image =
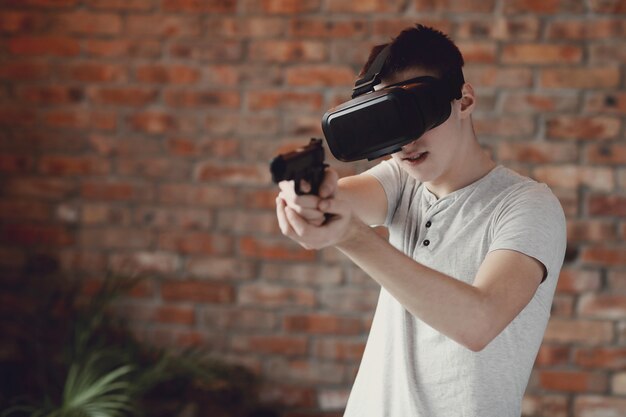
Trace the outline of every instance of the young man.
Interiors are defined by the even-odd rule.
[[[367,172],[338,180],[337,172],[329,168],[318,196],[296,196],[293,182],[282,182],[277,200],[277,216],[282,233],[309,249],[335,246],[381,285],[381,294],[360,368],[345,411],[345,417],[520,417],[522,397],[550,314],[551,304],[565,249],[565,221],[561,205],[548,188],[497,164],[481,148],[474,133],[471,116],[477,103],[472,85],[461,80],[459,98],[451,101],[452,111],[448,119]],[[453,83],[455,72],[462,74],[463,57],[448,37],[433,29],[419,25],[404,31],[392,41],[381,87],[428,74]],[[384,224],[389,230],[389,243],[368,226]],[[367,68],[381,47],[373,48]],[[331,213],[332,217],[325,221],[324,213]]]

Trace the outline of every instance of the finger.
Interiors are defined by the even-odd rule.
[[[298,195],[288,190],[286,191],[282,191],[279,193],[279,197],[286,201],[288,205],[295,209],[297,205],[303,208],[316,209],[319,202],[319,197],[312,195]]]
[[[303,179],[304,180],[300,180],[300,191],[305,194],[307,194],[311,192],[311,186],[309,182]]]
[[[325,199],[320,201],[318,205],[319,210],[325,213],[341,215],[346,214],[351,210],[349,205],[346,201],[339,199],[334,198]]]
[[[293,210],[288,207],[286,207],[285,211],[288,222],[290,226],[294,233],[298,236],[303,236],[309,231],[310,225],[301,217]]]
[[[285,211],[286,207],[285,201],[279,197],[276,200],[276,210],[279,227],[283,235],[290,236],[294,233],[290,225]]]
[[[319,194],[320,198],[327,198],[331,196],[335,193],[337,187],[337,183],[339,178],[338,172],[331,168],[326,168],[325,173],[324,179],[320,185]]]

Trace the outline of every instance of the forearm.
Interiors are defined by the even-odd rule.
[[[494,336],[490,318],[490,310],[487,296],[478,288],[427,267],[415,261],[398,250],[361,222],[353,221],[346,239],[335,246],[349,257],[359,267],[383,287],[412,314],[447,336],[472,350],[480,350]]]

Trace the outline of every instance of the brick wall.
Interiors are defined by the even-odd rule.
[[[269,381],[261,392],[266,402],[280,404],[287,417],[340,416],[362,352],[378,288],[336,251],[307,252],[279,235],[273,209],[275,191],[266,166],[271,156],[320,135],[320,117],[326,109],[345,99],[370,46],[384,41],[417,20],[449,32],[466,55],[466,78],[476,86],[480,102],[474,121],[481,140],[500,162],[549,184],[560,198],[568,217],[569,245],[551,319],[524,402],[524,416],[591,417],[626,415],[626,0],[327,0],[4,0],[0,2],[0,261],[3,271],[16,271],[40,255],[56,258],[65,270],[79,272],[87,279],[97,279],[105,269],[140,268],[154,276],[121,305],[141,337],[164,345],[207,345],[226,358],[247,364]],[[368,165],[331,163],[344,174],[356,173]]]

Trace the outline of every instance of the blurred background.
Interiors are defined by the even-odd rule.
[[[340,417],[363,350],[379,288],[336,250],[305,251],[280,235],[274,216],[275,185],[271,184],[267,163],[274,155],[308,143],[310,137],[321,136],[320,119],[325,110],[345,100],[372,45],[383,43],[417,21],[449,33],[466,58],[465,78],[475,86],[479,101],[474,120],[479,139],[500,163],[548,184],[560,199],[568,219],[568,248],[549,324],[523,404],[524,417],[614,417],[626,415],[626,0],[0,0],[0,267],[1,273],[0,406],[8,407],[27,392],[28,404],[53,410],[68,387],[68,369],[83,370],[100,361],[89,356],[94,351],[114,352],[115,359],[96,367],[102,372],[119,370],[131,357],[134,369],[116,374],[113,381],[143,374],[139,371],[170,369],[167,379],[154,374],[150,390],[167,383],[185,391],[174,396],[181,404],[168,415]],[[327,153],[329,162],[345,175],[363,171],[369,163],[340,164]],[[176,352],[193,362],[160,367],[166,352]],[[198,357],[198,351],[211,356],[210,363]]]

